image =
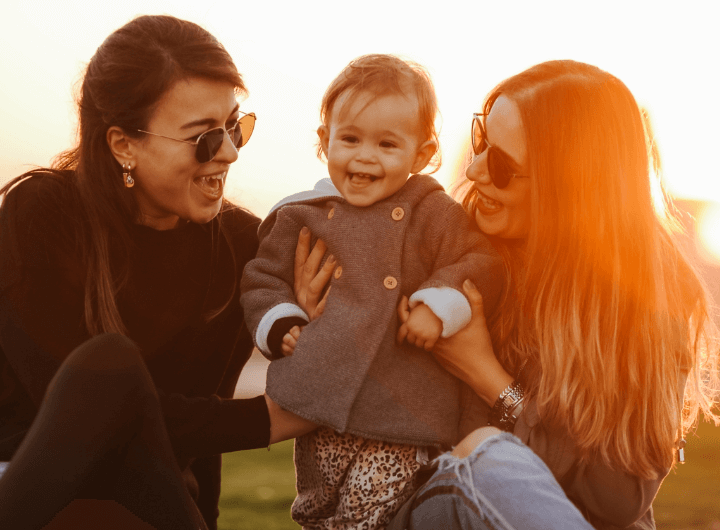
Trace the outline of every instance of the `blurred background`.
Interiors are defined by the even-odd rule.
[[[368,53],[395,53],[424,64],[435,81],[441,112],[441,142],[444,164],[435,176],[447,187],[460,172],[469,134],[471,113],[479,110],[485,94],[499,81],[543,60],[568,58],[595,64],[623,80],[652,119],[664,167],[663,180],[686,230],[685,245],[696,260],[717,302],[720,298],[720,166],[713,157],[720,142],[719,55],[718,6],[717,0],[689,0],[683,3],[619,0],[592,3],[560,0],[499,2],[448,0],[437,2],[377,0],[349,3],[316,0],[257,2],[232,2],[216,0],[139,0],[111,1],[29,0],[4,6],[0,23],[0,184],[36,166],[47,166],[56,154],[74,145],[76,125],[74,95],[86,64],[107,35],[139,14],[169,14],[197,22],[216,36],[231,53],[251,93],[240,109],[258,114],[255,134],[228,175],[227,196],[262,217],[284,196],[309,188],[326,175],[326,167],[314,156],[319,104],[326,86],[352,58]],[[290,444],[271,451],[238,453],[225,458],[221,528],[293,528],[287,512],[294,493]],[[719,530],[720,464],[720,429],[703,427],[700,446],[689,440],[688,464],[665,482],[656,509],[659,529],[697,528]],[[264,362],[254,357],[237,388],[245,394],[258,395],[264,387]]]
[[[485,2],[449,0],[431,4],[404,0],[366,0],[361,3],[341,4],[328,0],[253,2],[231,2],[216,0],[128,0],[124,1],[30,0],[5,6],[0,21],[0,135],[0,184],[35,166],[47,166],[55,155],[74,144],[77,121],[74,98],[86,64],[107,35],[139,14],[168,14],[194,21],[212,32],[231,53],[251,93],[240,107],[259,116],[254,136],[230,171],[226,195],[262,217],[282,197],[309,188],[327,174],[325,165],[314,156],[320,101],[327,85],[351,59],[370,52],[396,53],[425,65],[435,81],[440,107],[441,145],[444,163],[435,176],[447,187],[459,172],[469,135],[471,112],[479,110],[484,96],[497,82],[541,61],[569,58],[597,65],[623,80],[650,115],[663,161],[665,186],[682,212],[704,266],[715,268],[720,261],[720,166],[712,157],[720,141],[719,55],[720,33],[716,30],[717,0],[690,0],[681,5],[652,1],[612,0],[593,4],[568,0]]]

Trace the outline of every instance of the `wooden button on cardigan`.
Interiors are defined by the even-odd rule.
[[[314,239],[322,239],[342,269],[341,278],[331,279],[331,289],[323,315],[305,326],[292,356],[274,359],[268,370],[266,393],[283,408],[320,424],[369,438],[421,445],[447,445],[457,442],[461,383],[441,367],[429,353],[413,346],[394,344],[399,323],[395,312],[401,296],[428,295],[420,301],[427,303],[449,329],[465,318],[469,319],[469,304],[462,293],[461,283],[469,277],[481,290],[486,311],[492,311],[499,298],[503,277],[501,261],[487,239],[479,233],[461,206],[444,192],[442,186],[429,176],[414,174],[396,194],[367,207],[356,207],[345,201],[328,179],[321,180],[313,190],[290,196],[274,208],[259,228],[260,246],[257,257],[246,266],[242,286],[242,300],[248,325],[260,350],[272,358],[266,339],[273,324],[287,317],[307,317],[296,304],[293,292],[294,251],[301,228],[307,225]],[[328,209],[335,214],[332,222],[328,222]]]

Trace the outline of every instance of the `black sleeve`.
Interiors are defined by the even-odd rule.
[[[84,324],[84,272],[76,244],[78,220],[77,207],[73,208],[71,186],[55,177],[39,175],[25,180],[7,195],[0,210],[0,349],[6,362],[37,408],[41,403],[47,387],[58,367],[71,351],[90,337]],[[206,398],[188,398],[179,394],[165,395],[159,391],[169,433],[178,455],[200,456],[241,449],[267,446],[270,434],[267,408],[262,397],[249,400],[236,400],[214,396]],[[241,367],[237,367],[234,373],[221,383],[220,387],[225,393],[233,386]]]
[[[90,338],[84,325],[84,281],[75,244],[75,222],[67,218],[63,205],[67,197],[67,188],[53,176],[34,176],[22,182],[7,195],[0,210],[0,326],[0,342],[6,361],[36,406],[41,403],[47,385],[61,363],[75,347]]]

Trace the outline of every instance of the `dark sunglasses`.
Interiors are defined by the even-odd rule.
[[[228,129],[221,127],[211,129],[199,135],[195,141],[190,141],[178,139],[139,129],[135,131],[197,146],[196,147],[195,157],[199,163],[205,163],[211,161],[219,151],[222,145],[226,131],[236,149],[243,147],[249,140],[255,127],[256,117],[255,113],[241,113],[243,115],[232,128]]]
[[[476,156],[488,149],[487,161],[488,172],[494,186],[499,189],[505,188],[509,183],[512,178],[529,178],[528,176],[515,174],[511,164],[507,159],[507,155],[500,150],[490,145],[487,140],[487,135],[483,121],[485,114],[474,113],[472,122],[471,135],[473,151]]]

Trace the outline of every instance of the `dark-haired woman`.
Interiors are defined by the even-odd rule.
[[[292,419],[264,398],[231,400],[239,373],[251,353],[252,341],[244,328],[238,288],[244,264],[256,254],[258,218],[222,199],[228,170],[252,132],[255,116],[241,112],[236,97],[246,89],[230,55],[214,37],[195,24],[166,16],[141,16],[116,31],[100,46],[87,67],[79,100],[80,130],[78,146],[60,156],[52,168],[30,171],[4,186],[0,224],[0,461],[10,462],[0,481],[0,528],[39,528],[81,506],[73,516],[90,517],[88,504],[72,503],[79,498],[100,500],[98,520],[81,523],[100,526],[119,504],[122,513],[158,529],[215,528],[218,509],[221,453],[264,446],[284,438]]]

